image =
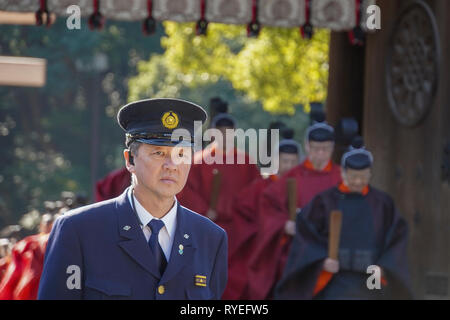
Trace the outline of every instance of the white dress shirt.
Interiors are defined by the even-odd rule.
[[[157,220],[163,220],[164,226],[160,231],[158,236],[158,240],[161,247],[165,255],[167,261],[169,261],[175,233],[176,228],[177,206],[177,200],[174,196],[174,205],[165,216]],[[145,237],[148,243],[151,234],[151,230],[148,226],[148,223],[153,219],[157,219],[142,206],[132,192],[128,192],[128,197],[130,204],[133,205],[132,201],[131,196],[133,196],[135,201],[136,211],[140,221],[143,225],[141,227],[143,231]]]

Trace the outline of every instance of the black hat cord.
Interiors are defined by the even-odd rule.
[[[247,25],[247,36],[250,37],[256,37],[260,34],[261,26],[258,20],[258,0],[252,0],[252,18],[251,22]]]
[[[311,15],[311,4],[312,0],[305,0],[305,23],[300,27],[300,31],[302,38],[306,39],[310,39],[313,37],[314,31],[312,24],[310,23]]]
[[[90,16],[88,21],[89,27],[92,30],[100,30],[103,28],[105,20],[103,15],[101,14],[100,9],[100,0],[93,0],[93,5],[94,11]]]
[[[47,0],[40,0],[40,6],[39,10],[36,11],[35,15],[36,21],[36,25],[39,26],[46,24],[44,25],[48,28],[51,24],[51,20],[50,13],[48,10],[47,4]],[[44,14],[46,15],[46,19],[45,24],[43,20],[43,18]]]
[[[364,31],[361,27],[362,7],[362,0],[355,0],[355,8],[356,24],[354,28],[350,31],[349,31],[348,35],[350,43],[355,46],[363,46],[365,43],[365,35]]]
[[[156,31],[156,20],[154,19],[152,14],[153,10],[153,4],[152,0],[147,0],[147,11],[148,15],[144,20],[142,24],[142,31],[145,36],[151,35],[155,33]]]
[[[206,0],[201,0],[200,3],[200,9],[201,13],[200,18],[197,22],[196,25],[196,35],[202,35],[206,36],[207,32],[208,21],[207,21],[205,17],[206,13]]]

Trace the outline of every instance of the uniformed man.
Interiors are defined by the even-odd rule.
[[[191,150],[194,132],[194,121],[204,122],[207,116],[202,108],[192,103],[177,99],[149,99],[130,103],[120,110],[117,117],[120,125],[126,132],[126,148],[124,154],[126,166],[132,175],[132,185],[116,198],[77,209],[67,213],[56,221],[48,243],[39,291],[39,299],[220,299],[227,281],[227,237],[225,231],[208,219],[179,205],[175,196],[184,187],[190,168]],[[174,139],[172,134],[177,128],[188,134]]]
[[[297,218],[296,232],[283,276],[277,287],[275,298],[280,299],[366,299],[410,298],[409,280],[407,264],[407,224],[397,210],[391,197],[369,185],[373,160],[372,154],[363,147],[362,139],[358,138],[354,141],[350,150],[343,155],[341,163],[343,182],[317,195],[302,211]],[[333,210],[340,210],[342,214],[342,225],[340,233],[338,259],[328,257],[330,215]],[[369,278],[373,274],[373,282]]]

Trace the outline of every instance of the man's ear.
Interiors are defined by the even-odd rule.
[[[128,160],[130,164],[134,166],[134,159],[133,154],[132,156],[130,149],[128,152]]]
[[[126,167],[129,172],[134,172],[134,158],[131,154],[130,150],[128,149],[124,149],[123,153],[124,155],[125,163]]]

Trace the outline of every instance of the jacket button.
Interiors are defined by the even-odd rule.
[[[162,285],[161,284],[158,288],[158,292],[160,295],[164,294],[165,290],[165,287]]]

